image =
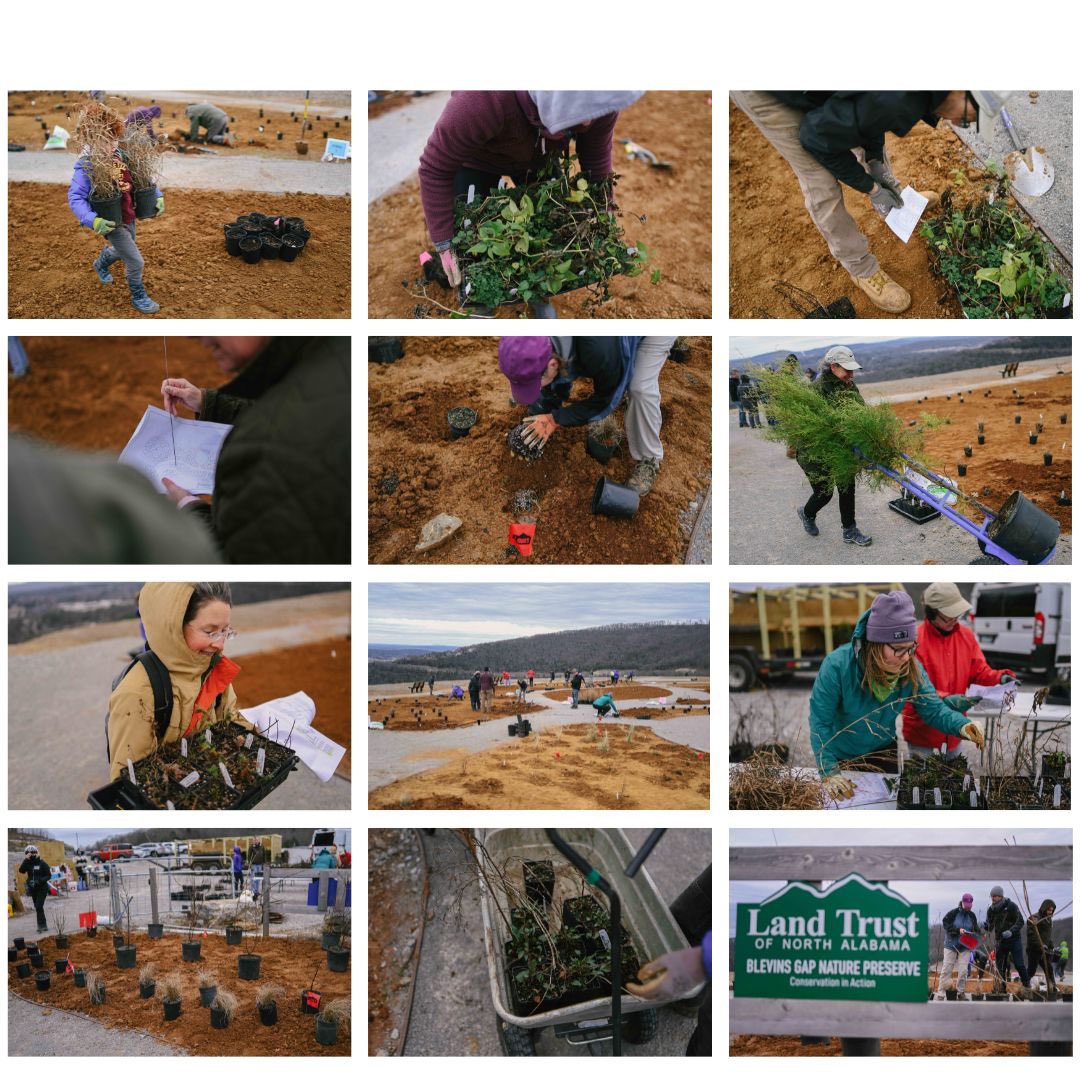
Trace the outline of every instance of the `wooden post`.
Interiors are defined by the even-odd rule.
[[[335,892],[335,897],[333,906],[335,912],[342,912],[344,908],[345,902],[346,885],[345,881],[342,877],[338,877]]]
[[[324,913],[327,909],[328,901],[329,871],[325,869],[319,870],[319,880],[317,910]]]
[[[799,622],[799,614],[797,590],[793,587],[790,591],[789,601],[790,607],[790,616],[792,624],[793,646],[793,655],[796,660],[801,659],[802,654],[801,643],[801,634]]]
[[[270,910],[270,894],[272,861],[263,863],[263,896],[262,927],[264,939],[269,938]]]
[[[149,870],[149,884],[151,911],[151,921],[155,924],[160,923],[159,914],[157,884],[157,872],[155,867],[151,866]]]
[[[833,641],[831,607],[831,590],[829,585],[823,585],[822,590],[822,613],[825,644],[825,655],[831,654],[834,648]]]
[[[767,660],[771,659],[770,640],[768,625],[768,617],[765,590],[759,587],[756,591],[760,633],[761,637],[761,654],[763,659]]]

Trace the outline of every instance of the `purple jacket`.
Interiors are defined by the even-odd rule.
[[[430,237],[435,244],[450,240],[454,234],[453,205],[455,173],[463,167],[510,175],[519,183],[539,170],[547,157],[563,152],[568,140],[562,133],[554,135],[543,130],[536,105],[526,91],[453,91],[422,153],[418,171],[424,212]],[[613,112],[596,120],[575,138],[581,169],[589,179],[601,179],[612,172],[612,137],[618,114]]]
[[[70,207],[80,224],[88,228],[92,228],[96,215],[89,202],[91,187],[91,180],[88,166],[88,161],[85,155],[80,155],[76,162],[67,198]],[[160,188],[156,188],[156,197],[161,199],[162,195]]]
[[[705,936],[702,942],[703,956],[704,965],[707,976],[711,981],[712,955],[711,957],[712,939],[711,929]]]
[[[231,862],[233,873],[241,873],[243,869],[243,859],[241,853],[238,851],[233,851]]]
[[[125,127],[129,127],[140,121],[145,125],[148,135],[152,138],[156,138],[152,121],[161,116],[161,106],[153,105],[139,107],[128,113],[125,119]]]

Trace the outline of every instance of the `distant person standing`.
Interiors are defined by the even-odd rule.
[[[761,426],[759,414],[759,400],[757,387],[749,375],[742,374],[739,381],[738,394],[739,416],[739,427],[757,428]]]
[[[620,673],[618,669],[614,669],[611,674],[612,684],[613,686],[617,685],[620,677]]]
[[[233,880],[234,895],[239,896],[243,889],[244,878],[243,861],[243,857],[239,846],[234,846],[231,861],[231,865]]]
[[[533,689],[535,673],[535,670],[531,669],[527,671],[528,687],[530,690]]]
[[[572,696],[572,703],[571,708],[576,710],[579,706],[579,694],[584,682],[583,676],[575,669],[570,680],[570,684]]]
[[[46,897],[48,896],[51,871],[49,864],[41,858],[37,847],[31,844],[25,848],[23,861],[18,868],[18,872],[26,875],[26,893],[31,899],[35,910],[37,922],[37,931],[42,932],[49,930],[44,910]]]
[[[477,669],[473,674],[468,683],[468,688],[470,699],[470,704],[473,711],[478,711],[480,708],[480,673]]]
[[[433,696],[434,695],[435,675],[434,673],[431,673],[428,678],[427,682],[429,689],[429,694]]]
[[[481,705],[482,711],[487,712],[491,710],[493,703],[493,693],[495,684],[495,680],[488,667],[485,667],[479,677],[479,682]]]

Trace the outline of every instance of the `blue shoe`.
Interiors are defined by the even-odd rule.
[[[132,291],[132,303],[135,308],[142,313],[147,314],[152,314],[160,311],[160,306],[148,296],[144,288],[140,288],[138,292]]]
[[[108,285],[113,283],[113,277],[106,267],[101,264],[101,256],[99,255],[94,261],[92,265],[101,283]]]

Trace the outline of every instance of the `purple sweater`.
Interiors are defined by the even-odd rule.
[[[142,122],[145,127],[150,138],[156,138],[152,120],[161,117],[161,106],[154,105],[138,107],[128,113],[125,119],[125,127],[129,127],[138,122]]]
[[[434,244],[452,239],[454,231],[453,199],[455,173],[463,167],[511,176],[519,183],[538,171],[547,157],[563,152],[568,140],[561,132],[554,135],[543,130],[535,104],[526,91],[453,91],[420,157],[419,174],[421,197],[429,233]],[[594,121],[589,128],[576,135],[576,147],[582,172],[590,179],[601,179],[612,172],[612,136],[618,114],[613,112]]]

